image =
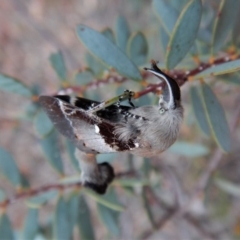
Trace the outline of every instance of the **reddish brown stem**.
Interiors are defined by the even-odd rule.
[[[82,186],[81,182],[74,182],[76,183],[63,184],[65,183],[48,184],[50,185],[43,186],[33,189],[22,190],[22,191],[14,195],[13,197],[5,199],[4,201],[0,203],[0,210],[1,208],[3,209],[18,200],[35,196],[41,193],[49,191],[55,189],[60,191],[71,188],[81,188]],[[121,172],[116,174],[115,178],[119,178],[128,176],[129,177],[137,176],[135,171],[128,171],[126,172]]]

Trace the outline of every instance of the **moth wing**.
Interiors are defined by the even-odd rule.
[[[96,133],[96,126],[99,124],[100,120],[94,116],[90,116],[82,109],[78,108],[59,99],[55,97],[47,96],[40,96],[39,101],[42,106],[54,125],[63,135],[71,140],[76,146],[78,148],[82,151],[89,153],[104,152],[109,152],[114,150],[109,148],[109,147],[104,145],[104,141],[100,135]]]

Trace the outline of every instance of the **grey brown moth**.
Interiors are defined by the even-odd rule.
[[[152,73],[161,80],[165,82],[165,86],[160,97],[158,105],[154,106],[150,105],[135,107],[131,101],[133,94],[131,91],[126,91],[120,96],[105,102],[99,102],[83,98],[75,97],[71,97],[66,95],[48,96],[40,96],[39,101],[55,126],[64,136],[68,138],[74,143],[78,150],[77,155],[82,170],[81,181],[84,186],[89,187],[100,194],[105,193],[108,185],[114,178],[114,170],[108,163],[96,164],[96,154],[115,152],[128,152],[140,156],[149,157],[156,156],[171,146],[176,140],[183,117],[183,108],[181,104],[181,95],[179,86],[175,80],[160,70],[153,60],[151,68],[144,69]],[[129,100],[130,106],[125,106],[121,104],[121,100]]]

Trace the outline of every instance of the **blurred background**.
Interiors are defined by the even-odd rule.
[[[193,113],[189,91],[191,83],[187,83],[181,88],[185,110],[185,117],[179,139],[180,145],[156,158],[152,159],[150,163],[145,159],[130,156],[126,154],[115,155],[112,163],[116,173],[134,169],[138,172],[154,168],[149,177],[154,182],[158,182],[152,190],[139,185],[130,189],[116,188],[118,200],[126,209],[119,215],[118,234],[109,234],[109,229],[99,219],[99,213],[95,203],[92,199],[87,199],[91,210],[92,223],[96,239],[134,239],[138,238],[149,239],[240,239],[240,189],[238,185],[240,181],[240,168],[239,159],[240,155],[239,140],[239,119],[236,120],[236,109],[239,104],[239,85],[212,80],[212,84],[216,93],[226,112],[227,119],[230,127],[234,125],[235,133],[232,137],[232,149],[230,154],[224,156],[212,140],[200,131]],[[0,0],[0,72],[20,80],[26,85],[33,86],[42,94],[55,94],[59,89],[59,81],[49,61],[49,56],[58,50],[62,52],[70,77],[86,66],[84,59],[86,51],[78,39],[75,30],[77,25],[81,23],[100,31],[108,27],[113,28],[119,15],[124,16],[127,20],[131,31],[142,31],[147,37],[149,48],[148,58],[161,61],[164,57],[158,30],[159,22],[153,11],[151,1],[144,0]],[[12,154],[21,172],[27,177],[33,188],[59,181],[59,175],[49,164],[45,159],[33,122],[26,118],[25,112],[30,106],[29,100],[23,97],[0,91],[0,146]],[[214,158],[223,158],[216,171],[213,165],[214,177],[222,177],[235,184],[224,183],[225,188],[218,187],[212,179],[203,192],[195,194],[196,186],[204,181],[204,172],[209,170],[208,162]],[[27,208],[22,200],[11,205],[7,211],[14,228],[21,229]],[[41,209],[39,220],[42,225],[46,225],[50,218],[49,213],[53,211],[56,202],[51,201]],[[188,202],[194,192],[195,196],[191,201],[189,207],[192,213],[191,217],[183,217],[173,204],[177,198],[178,204],[183,205]],[[75,174],[65,150],[61,150],[66,175]],[[16,192],[6,179],[0,178],[0,188],[4,190],[9,197]],[[218,1],[210,1],[212,9],[216,10],[218,6]],[[104,88],[100,95],[100,99],[106,99]],[[151,206],[150,214],[147,205]],[[74,239],[78,239],[77,233]]]

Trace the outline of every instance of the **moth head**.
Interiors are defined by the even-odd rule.
[[[146,70],[152,73],[157,77],[165,82],[165,86],[164,86],[162,95],[160,96],[159,105],[162,106],[162,104],[165,108],[169,109],[173,109],[177,108],[180,104],[181,99],[181,95],[180,88],[176,81],[172,78],[160,70],[157,66],[155,61],[153,59],[151,63],[151,68],[143,68]]]

